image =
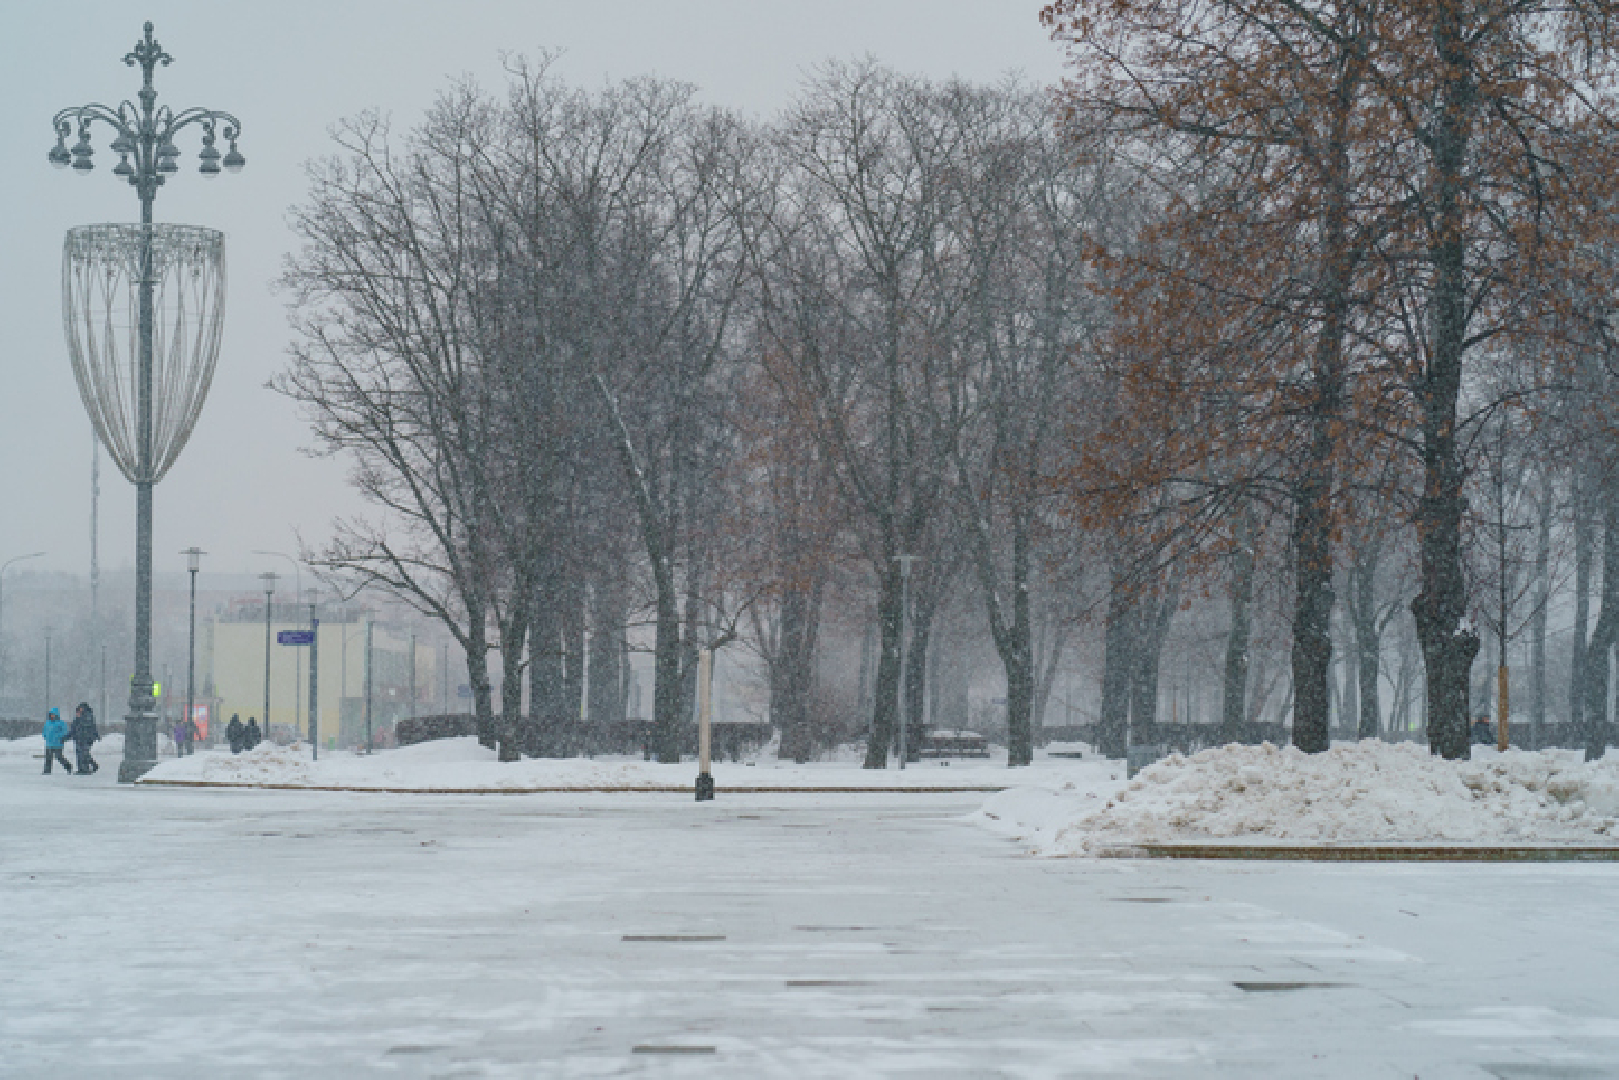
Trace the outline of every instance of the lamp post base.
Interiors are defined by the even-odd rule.
[[[696,801],[712,801],[715,796],[715,787],[713,778],[711,774],[705,772],[699,774],[696,781],[695,789]]]
[[[126,716],[124,756],[119,767],[118,782],[131,784],[157,765],[156,716],[135,714]]]

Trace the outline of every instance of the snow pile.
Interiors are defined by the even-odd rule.
[[[1015,789],[989,797],[978,819],[994,830],[1026,840],[1039,854],[1088,854],[1106,846],[1207,841],[1269,841],[1342,843],[1619,843],[1619,762],[1609,759],[1586,764],[1577,751],[1490,753],[1472,761],[1452,762],[1431,756],[1424,746],[1366,741],[1313,755],[1268,744],[1208,749],[1188,758],[1175,754],[1148,768],[1108,799],[1096,791]]]
[[[266,743],[240,755],[214,749],[186,757],[164,759],[144,778],[144,782],[308,787],[406,791],[649,790],[691,791],[696,775],[696,763],[661,764],[627,756],[499,762],[496,753],[467,737],[439,740],[368,755],[345,751],[322,751],[318,761],[311,761],[308,744],[281,747]],[[1031,768],[1008,772],[1003,752],[997,760],[926,762],[904,770],[865,770],[856,762],[820,762],[803,765],[763,760],[753,763],[715,763],[713,770],[717,789],[820,790],[881,789],[948,789],[993,790],[1014,782],[1055,787],[1089,770],[1107,772],[1106,765],[1065,761],[1041,761]]]

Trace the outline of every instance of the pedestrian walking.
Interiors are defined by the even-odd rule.
[[[191,752],[188,724],[183,720],[177,720],[171,730],[171,736],[174,742],[176,757],[182,757]]]
[[[255,748],[262,740],[262,733],[254,717],[250,717],[249,721],[244,731],[244,748],[249,751]]]
[[[43,774],[52,773],[53,761],[60,761],[66,774],[72,774],[73,768],[63,754],[63,748],[69,732],[68,725],[63,721],[57,708],[50,708],[43,730],[46,753]]]
[[[243,749],[244,726],[240,722],[238,714],[233,714],[226,730],[228,744],[232,753],[237,754],[241,753]]]
[[[75,745],[77,770],[80,775],[92,774],[100,770],[90,753],[93,745],[100,738],[93,711],[87,703],[82,702],[76,707],[74,719],[69,730],[69,738]]]

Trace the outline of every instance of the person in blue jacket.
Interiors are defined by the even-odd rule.
[[[60,761],[66,773],[70,774],[74,771],[62,752],[68,733],[68,725],[62,720],[58,709],[50,708],[43,730],[46,752],[43,774],[48,774],[52,772],[53,761]]]

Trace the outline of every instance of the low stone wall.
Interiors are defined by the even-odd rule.
[[[30,737],[37,738],[41,737],[43,729],[43,719],[0,718],[0,739],[11,740]]]
[[[616,724],[588,726],[580,723],[547,723],[543,718],[530,716],[518,718],[519,742],[526,757],[566,758],[599,754],[646,754],[649,749],[650,729],[642,722],[633,718]],[[475,716],[469,714],[401,718],[396,728],[399,745],[410,745],[436,739],[476,736],[486,745],[493,746],[501,717],[494,717],[481,731]],[[765,723],[717,723],[713,725],[713,753],[715,760],[735,760],[770,741],[773,726]],[[681,733],[682,755],[695,756],[697,749],[696,725],[691,725]]]

